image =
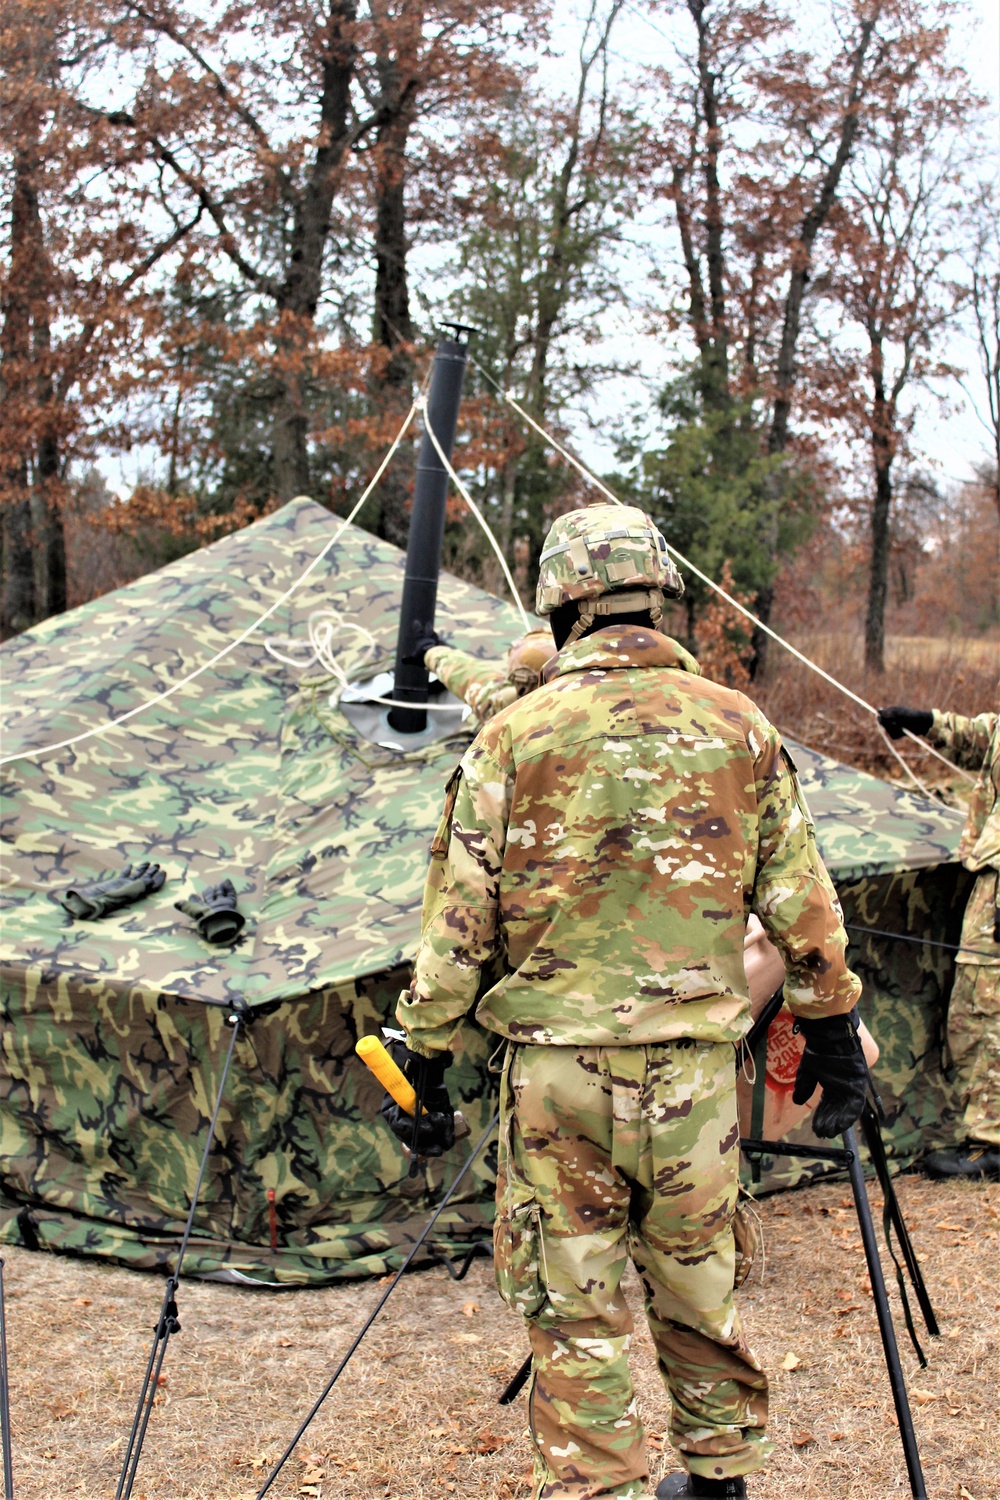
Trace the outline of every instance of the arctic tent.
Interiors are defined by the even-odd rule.
[[[265,626],[186,685],[107,734],[3,766],[3,938],[0,1059],[0,1240],[159,1268],[171,1262],[188,1212],[234,1014],[244,1019],[194,1220],[186,1270],[268,1283],[309,1284],[382,1272],[399,1263],[470,1148],[466,1142],[414,1179],[378,1113],[380,1089],[353,1054],[356,1039],[389,1021],[416,947],[423,880],[447,778],[469,740],[460,709],[439,700],[436,726],[420,737],[395,737],[377,700],[393,658],[404,561],[397,550],[352,526]],[[939,1042],[952,954],[965,889],[955,854],[962,819],[951,811],[793,746],[866,981],[866,1017],[879,1042],[889,1150],[903,1161],[956,1131]],[[3,647],[5,755],[60,742],[152,699],[211,658],[281,596],[330,539],[337,519],[303,498],[241,531],[14,639]],[[437,616],[450,640],[495,661],[521,627],[513,607],[443,574]],[[69,886],[144,859],[159,862],[168,879],[157,894],[99,922],[72,920],[55,898]],[[495,1111],[494,1039],[469,1022],[449,1080],[478,1140]],[[428,1255],[449,1255],[488,1236],[492,1215],[492,1147],[442,1217]],[[232,879],[248,924],[231,947],[211,947],[172,903],[224,878]],[[324,610],[334,661],[307,663],[303,648],[314,612]],[[776,1187],[811,1168],[767,1162],[763,1184]],[[788,1083],[769,1056],[767,1086],[780,1093]]]

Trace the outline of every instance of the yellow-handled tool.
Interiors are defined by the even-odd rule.
[[[360,1038],[356,1044],[356,1053],[392,1097],[407,1114],[414,1115],[416,1111],[416,1095],[412,1086],[378,1037],[374,1035],[367,1035]]]
[[[378,1037],[374,1035],[360,1037],[355,1048],[357,1054],[385,1089],[407,1114],[414,1115],[416,1111],[416,1095],[412,1086]],[[470,1127],[461,1111],[454,1111],[455,1140],[463,1139],[470,1134]]]

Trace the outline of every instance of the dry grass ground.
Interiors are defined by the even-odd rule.
[[[273,1491],[276,1500],[521,1500],[528,1494],[524,1399],[500,1409],[495,1398],[526,1353],[524,1333],[496,1296],[489,1263],[478,1261],[462,1284],[436,1269],[405,1278]],[[752,1486],[755,1500],[879,1500],[909,1495],[853,1209],[845,1184],[830,1184],[762,1200],[767,1259],[740,1296],[750,1335],[772,1374],[775,1453],[769,1472]],[[238,1500],[252,1495],[380,1294],[374,1283],[276,1295],[212,1284],[184,1283],[178,1296],[183,1330],[172,1344],[134,1495],[151,1500]],[[5,1250],[17,1496],[22,1500],[111,1497],[162,1292],[161,1280],[99,1263]],[[900,1180],[900,1195],[944,1333],[927,1342],[930,1367],[921,1372],[899,1323],[902,1351],[930,1500],[996,1500],[1000,1495],[1000,1288],[1000,1186],[942,1185],[912,1175]],[[656,1478],[672,1466],[665,1431],[666,1407],[642,1321],[633,1360]]]
[[[859,637],[792,632],[792,640],[815,662],[874,708],[899,703],[972,715],[997,710],[1000,673],[1000,641],[920,637],[892,637],[887,642],[885,674],[872,674],[863,667],[863,645]],[[911,786],[883,740],[871,715],[804,665],[774,645],[766,678],[750,686],[750,695],[783,733],[830,757]],[[968,786],[914,741],[903,740],[895,747],[924,784],[949,801],[961,802]]]

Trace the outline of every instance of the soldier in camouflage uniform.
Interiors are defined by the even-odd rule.
[[[430,637],[427,646],[423,641],[423,663],[444,685],[448,690],[468,704],[480,725],[539,685],[541,669],[554,653],[552,639],[549,631],[537,629],[529,632],[511,646],[505,663],[489,662]]]
[[[657,1497],[746,1496],[745,1478],[766,1458],[767,1378],[745,1340],[733,1299],[738,1155],[734,1046],[750,1026],[742,947],[747,918],[756,911],[786,962],[786,998],[806,1034],[802,1097],[824,1085],[815,1129],[835,1134],[858,1118],[865,1085],[855,1029],[859,982],[845,965],[846,936],[791,765],[772,726],[745,696],[702,679],[693,657],[659,630],[664,596],[683,588],[652,521],[633,507],[595,506],[557,520],[542,552],[536,607],[551,618],[558,654],[545,666],[543,686],[494,717],[482,730],[450,781],[424,897],[422,938],[412,983],[396,1010],[409,1039],[408,1072],[442,1125],[451,1117],[443,1078],[460,1020],[478,1000],[477,1019],[507,1041],[502,1078],[495,1265],[501,1294],[526,1317],[534,1359],[529,1411],[535,1455],[534,1500],[637,1500],[650,1494],[644,1438],[626,1362],[633,1323],[619,1285],[630,1255],[644,1284],[647,1316],[672,1403],[671,1436],[686,1469],[660,1483]]]
[[[924,736],[959,766],[979,772],[970,800],[968,815],[958,853],[964,864],[977,878],[966,908],[948,1013],[948,1043],[964,1108],[965,1145],[955,1150],[932,1152],[922,1164],[932,1176],[983,1176],[1000,1179],[1000,884],[1000,714],[986,713],[971,718],[947,712],[892,706],[879,711],[879,721],[894,739],[907,730]]]

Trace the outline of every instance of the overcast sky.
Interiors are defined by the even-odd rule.
[[[919,415],[918,455],[944,485],[972,478],[974,466],[990,455],[992,443],[968,398],[949,381],[947,406],[927,392],[913,393],[911,398]],[[1000,0],[966,0],[967,20],[956,29],[954,55],[966,68],[976,89],[991,100],[991,133],[995,149],[1000,151]],[[613,48],[624,70],[630,71],[636,63],[656,63],[660,55],[668,55],[670,19],[663,16],[646,17],[645,8],[629,0],[613,34]],[[627,313],[619,317],[609,340],[610,351],[624,359],[639,359],[644,380],[656,385],[659,371],[669,367],[671,351],[639,329],[639,316]],[[554,50],[573,53],[588,6],[587,0],[556,0]],[[582,414],[576,441],[588,463],[606,470],[614,465],[613,444],[588,428]],[[978,398],[976,350],[971,338],[955,337],[944,352],[947,361],[969,370],[968,387]],[[603,399],[623,411],[644,392],[640,382],[624,382],[615,395],[606,391]],[[803,10],[813,3],[825,14],[825,0],[800,0]],[[555,60],[550,65],[556,78],[562,70]]]

